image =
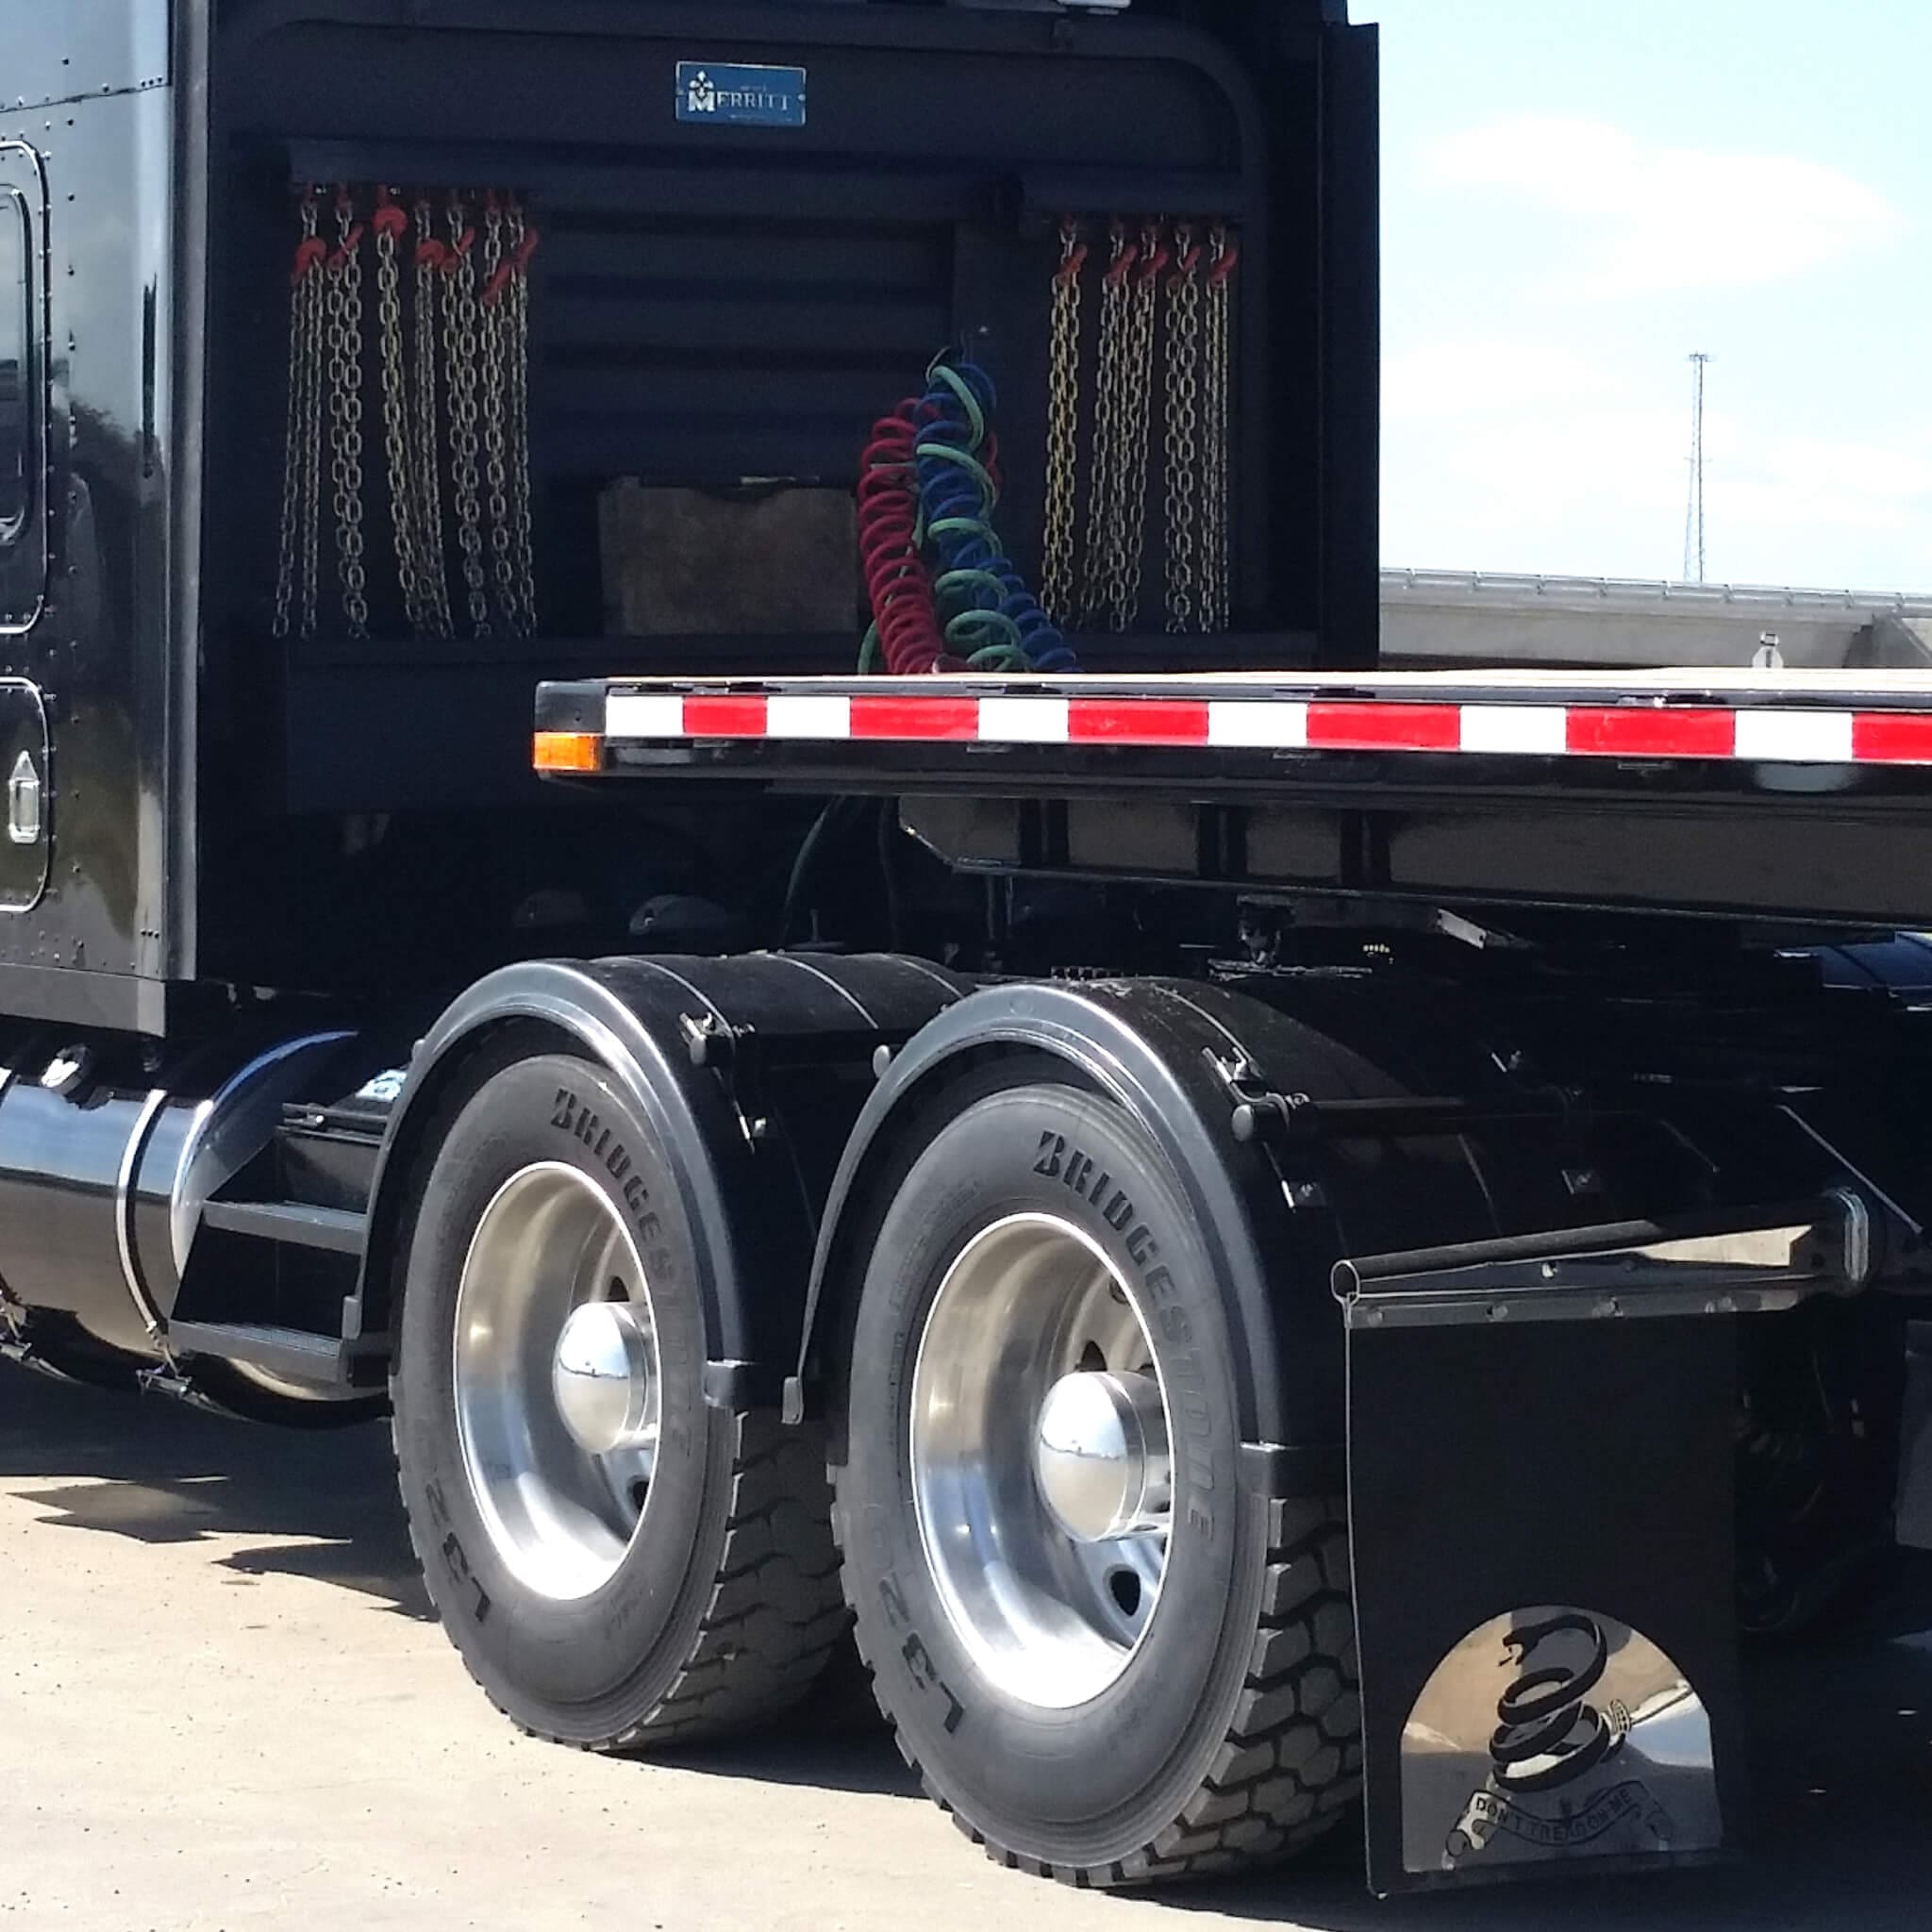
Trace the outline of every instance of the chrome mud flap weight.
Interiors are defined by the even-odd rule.
[[[1526,1874],[1545,1869],[1706,1860],[1738,1841],[1748,1812],[1736,1633],[1732,1473],[1737,1372],[1734,1316],[1786,1307],[1808,1294],[1856,1290],[1871,1268],[1865,1203],[1837,1195],[1806,1208],[1697,1226],[1629,1224],[1343,1261],[1335,1273],[1347,1327],[1351,1542],[1364,1714],[1366,1824],[1370,1885],[1379,1894]]]
[[[1647,1637],[1607,1616],[1565,1606],[1541,1606],[1506,1613],[1474,1629],[1438,1665],[1410,1712],[1400,1740],[1403,1870],[1417,1876],[1500,1875],[1510,1867],[1582,1857],[1674,1857],[1718,1851],[1724,1843],[1724,1815],[1716,1783],[1709,1713],[1681,1669]]]

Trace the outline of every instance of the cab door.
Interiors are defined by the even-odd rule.
[[[25,910],[40,901],[48,875],[50,791],[46,720],[42,691],[27,672],[28,638],[45,608],[49,570],[48,537],[47,196],[42,157],[23,142],[0,142],[0,664],[8,675],[0,676],[0,779],[6,801],[0,833],[0,912]]]
[[[41,159],[34,150],[19,142],[0,142],[0,636],[16,637],[31,628],[44,606],[48,571],[47,505],[48,425],[46,366],[46,190]]]

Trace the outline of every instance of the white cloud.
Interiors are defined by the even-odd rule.
[[[1661,291],[1755,287],[1781,280],[1884,244],[1903,232],[1905,217],[1878,192],[1839,169],[1794,156],[1722,153],[1643,141],[1612,124],[1578,117],[1517,114],[1441,139],[1424,152],[1424,179],[1431,186],[1488,191],[1574,224],[1570,261],[1557,285],[1557,291],[1597,299]]]
[[[1686,412],[1581,354],[1499,338],[1423,345],[1391,359],[1383,458],[1385,557],[1399,563],[1654,577],[1679,572],[1688,479]],[[1889,441],[1795,436],[1738,411],[1714,407],[1707,421],[1709,572],[1718,580],[1919,589],[1932,577],[1920,534],[1932,526],[1932,441],[1903,421]]]
[[[1747,434],[1740,438],[1735,459],[1720,468],[1724,513],[1743,525],[1777,526],[1782,531],[1827,528],[1866,532],[1923,530],[1932,524],[1932,462],[1918,454],[1855,441]]]
[[[1391,356],[1384,369],[1384,411],[1389,420],[1462,417],[1506,408],[1575,401],[1602,391],[1603,374],[1584,357],[1560,345],[1530,341],[1466,339],[1417,346]]]

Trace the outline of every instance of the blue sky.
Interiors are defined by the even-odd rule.
[[[1707,351],[1707,573],[1715,581],[1932,591],[1932,139],[1924,110],[1932,75],[1932,0],[1353,0],[1352,17],[1382,25],[1384,321],[1383,557],[1390,564],[1652,577],[1682,574],[1692,350]]]

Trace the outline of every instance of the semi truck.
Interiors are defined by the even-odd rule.
[[[1740,1647],[1808,1631],[1876,1589],[1923,1507],[1926,1455],[1911,1308],[1925,1286],[1932,679],[1909,670],[1378,668],[1376,37],[1337,0],[1139,0],[1123,7],[667,0],[66,0],[8,11],[0,139],[0,1339],[20,1364],[298,1427],[391,1420],[403,1503],[441,1622],[483,1691],[525,1731],[600,1752],[682,1751],[774,1723],[852,1645],[925,1790],[997,1861],[1079,1886],[1135,1886],[1283,1861],[1339,1826],[1361,1831],[1376,1891],[1724,1855],[1749,1838]]]

